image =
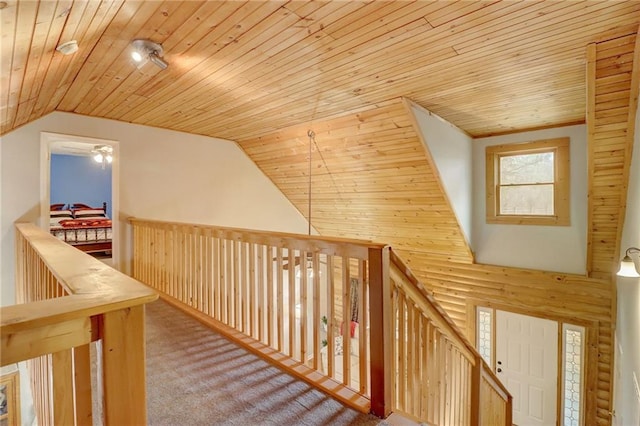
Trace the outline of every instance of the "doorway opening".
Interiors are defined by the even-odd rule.
[[[483,358],[505,385],[513,397],[513,421],[520,426],[545,425],[578,426],[584,424],[585,367],[586,328],[578,325],[511,312],[483,306],[476,306],[476,343],[480,353]]]
[[[118,145],[116,141],[45,132],[41,132],[41,205],[40,226],[61,240],[95,257],[117,269],[119,256],[118,219],[119,210],[118,199],[119,176]]]

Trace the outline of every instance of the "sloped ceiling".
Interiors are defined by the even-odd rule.
[[[239,144],[251,158],[311,223],[320,234],[373,240],[390,244],[407,259],[419,254],[429,259],[471,263],[473,258],[446,196],[413,125],[408,107],[399,98],[385,106],[333,120],[306,123],[253,139],[241,140]],[[308,130],[315,132],[315,137],[308,138]]]
[[[588,1],[582,2],[500,1],[168,1],[96,0],[0,1],[1,30],[0,109],[2,134],[52,111],[66,111],[236,140],[255,137],[308,121],[351,114],[405,96],[475,136],[585,121],[585,46],[609,33],[636,28],[640,22],[640,1]],[[136,38],[148,38],[163,45],[169,68],[163,71],[149,63],[137,70],[129,58],[129,43]],[[75,39],[80,47],[76,54],[66,57],[54,50],[58,44]]]

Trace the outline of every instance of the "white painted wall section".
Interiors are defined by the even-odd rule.
[[[412,109],[425,143],[434,161],[443,186],[462,231],[468,243],[473,247],[472,232],[472,138],[460,129],[429,111],[417,105],[413,105]]]
[[[121,232],[121,246],[119,263],[125,273],[129,271],[131,256],[128,217],[135,217],[307,234],[306,220],[279,190],[257,167],[234,142],[224,140],[68,113],[55,112],[3,136],[1,144],[1,188],[2,196],[0,230],[2,250],[0,285],[2,305],[14,304],[14,236],[13,223],[19,220],[38,222],[40,208],[40,132],[64,133],[80,136],[114,140],[119,142],[120,190],[120,217],[112,219],[119,221]]]
[[[586,274],[587,178],[587,134],[585,125],[577,125],[492,137],[474,139],[473,146],[473,240],[476,261],[480,263],[559,272]],[[571,222],[570,226],[546,226],[486,224],[485,151],[486,146],[532,141],[560,137],[570,137],[570,196]]]
[[[615,426],[640,425],[640,278],[633,278],[617,277],[617,316],[615,366],[614,383],[614,406],[616,415],[613,420]],[[635,135],[628,190],[627,204],[620,250],[620,257],[624,256],[625,250],[630,247],[640,248],[640,108],[636,113]],[[636,269],[640,270],[640,262],[637,254],[633,254],[632,258],[636,264]]]

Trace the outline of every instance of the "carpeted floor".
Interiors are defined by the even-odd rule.
[[[147,356],[147,397],[149,425],[313,425],[387,425],[384,421],[370,415],[364,415],[345,406],[321,392],[283,372],[216,333],[161,300],[148,305],[146,310]]]

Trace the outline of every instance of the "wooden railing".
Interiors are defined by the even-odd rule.
[[[390,386],[384,375],[384,342],[381,338],[370,339],[371,332],[382,329],[383,317],[369,317],[370,304],[384,304],[381,276],[383,246],[369,242],[311,237],[291,234],[263,232],[198,225],[131,219],[133,227],[134,255],[133,276],[159,291],[162,297],[298,377],[309,382],[359,410],[367,412],[371,409],[384,411],[382,390]]]
[[[146,424],[144,317],[144,304],[157,299],[157,293],[95,259],[64,243],[32,224],[16,224],[16,285],[18,304],[0,308],[0,362],[2,366],[27,360],[38,425],[91,425],[94,416],[102,415],[104,424]],[[101,384],[101,389],[92,388],[90,344],[99,341],[102,352],[96,354],[103,375],[94,381]],[[97,393],[101,393],[101,413],[93,413],[92,399],[97,399]]]
[[[435,425],[511,425],[512,397],[479,354],[463,335],[425,287],[417,279],[392,250],[390,256],[390,268],[393,296],[393,327],[396,331],[393,355],[394,368],[393,411],[413,419]]]
[[[388,247],[370,242],[137,219],[131,219],[134,242],[134,277],[158,290],[163,298],[258,354],[355,408],[385,417],[393,410],[418,421],[441,425],[510,424],[511,397],[481,358],[427,291]]]

